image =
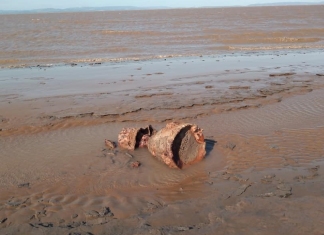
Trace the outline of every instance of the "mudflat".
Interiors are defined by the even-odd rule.
[[[15,62],[3,63],[0,75],[0,234],[7,234],[319,234],[324,234],[324,160],[324,53],[320,48],[300,48],[294,49],[222,52],[201,55],[99,62],[73,62],[56,57],[48,64],[44,58],[39,62],[30,60],[25,66]],[[181,170],[169,168],[157,160],[145,149],[127,151],[120,148],[109,150],[105,145],[105,138],[116,142],[118,134],[123,127],[144,127],[150,124],[158,130],[171,121],[196,123],[204,130],[207,156],[200,162]],[[142,164],[137,168],[133,168],[132,163],[138,161]],[[305,17],[310,15],[310,10],[303,13]],[[188,24],[186,17],[182,24]],[[46,17],[58,17],[54,14]]]
[[[241,55],[200,57],[81,66],[59,66],[48,68],[5,69],[1,71],[1,130],[0,134],[1,152],[0,210],[1,232],[9,234],[23,233],[28,234],[86,233],[99,234],[169,234],[178,233],[191,234],[238,233],[267,234],[289,233],[306,234],[322,234],[324,227],[322,220],[323,189],[324,91],[322,52],[308,53],[284,53],[276,55]],[[183,170],[169,169],[143,149],[132,151],[105,149],[104,138],[116,141],[122,127],[152,125],[158,129],[170,121],[189,122],[196,123],[204,129],[207,154],[203,161]],[[133,169],[130,164],[135,161],[141,161],[141,167]]]

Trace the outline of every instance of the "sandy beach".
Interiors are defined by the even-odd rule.
[[[0,234],[255,234],[324,234],[324,73],[324,50],[299,48],[295,50],[237,51],[206,55],[183,56],[115,61],[85,62],[39,63],[24,65],[4,62],[0,74]],[[171,121],[195,123],[204,130],[207,154],[202,161],[185,169],[171,169],[157,160],[145,148],[129,151],[119,148],[110,151],[104,144],[105,138],[117,142],[118,134],[123,127],[144,127],[150,124],[158,130]],[[135,160],[142,164],[137,168],[130,167]]]

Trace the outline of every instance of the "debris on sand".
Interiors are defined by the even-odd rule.
[[[116,143],[112,141],[105,139],[105,144],[108,148],[109,149],[115,149],[116,147]]]
[[[148,127],[144,128],[123,128],[121,132],[119,133],[118,138],[118,143],[120,147],[130,150],[133,150],[139,147],[146,147],[148,139],[155,133],[155,131],[150,124]]]
[[[203,159],[206,153],[205,148],[205,142],[203,134],[201,129],[196,125],[187,123],[183,124],[173,122],[168,124],[149,139],[148,144],[148,149],[152,155],[156,157],[167,165],[172,168],[182,168],[187,165],[190,165]]]
[[[31,183],[20,183],[22,184],[18,184],[18,188],[29,188],[30,184]]]
[[[4,219],[0,219],[0,224],[5,223],[7,220],[7,218],[2,218]]]
[[[159,131],[154,130],[151,125],[145,128],[123,128],[118,137],[118,143],[121,148],[133,150],[139,147],[147,147],[151,154],[156,157],[167,165],[172,168],[182,168],[188,165],[190,165],[203,159],[206,154],[206,145],[202,129],[200,129],[196,124],[171,122]],[[133,167],[138,167],[140,164],[136,166],[135,161]]]
[[[132,168],[137,168],[142,164],[138,161],[133,162],[131,164]]]

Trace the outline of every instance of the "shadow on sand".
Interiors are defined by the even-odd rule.
[[[206,146],[205,150],[206,148],[206,156],[207,158],[212,150],[213,150],[214,146],[217,142],[217,141],[210,139],[205,139]]]

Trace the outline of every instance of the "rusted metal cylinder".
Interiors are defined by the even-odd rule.
[[[190,165],[203,159],[206,153],[205,146],[205,142],[203,134],[201,129],[196,125],[187,123],[183,124],[172,122],[165,127],[149,138],[147,145],[148,149],[151,153],[153,155],[170,167],[175,168],[182,168],[188,165]]]
[[[133,150],[139,147],[146,147],[149,137],[153,135],[156,131],[153,129],[151,125],[147,126],[149,127],[143,128],[123,128],[121,132],[119,133],[118,138],[118,143],[120,147],[130,150]]]

